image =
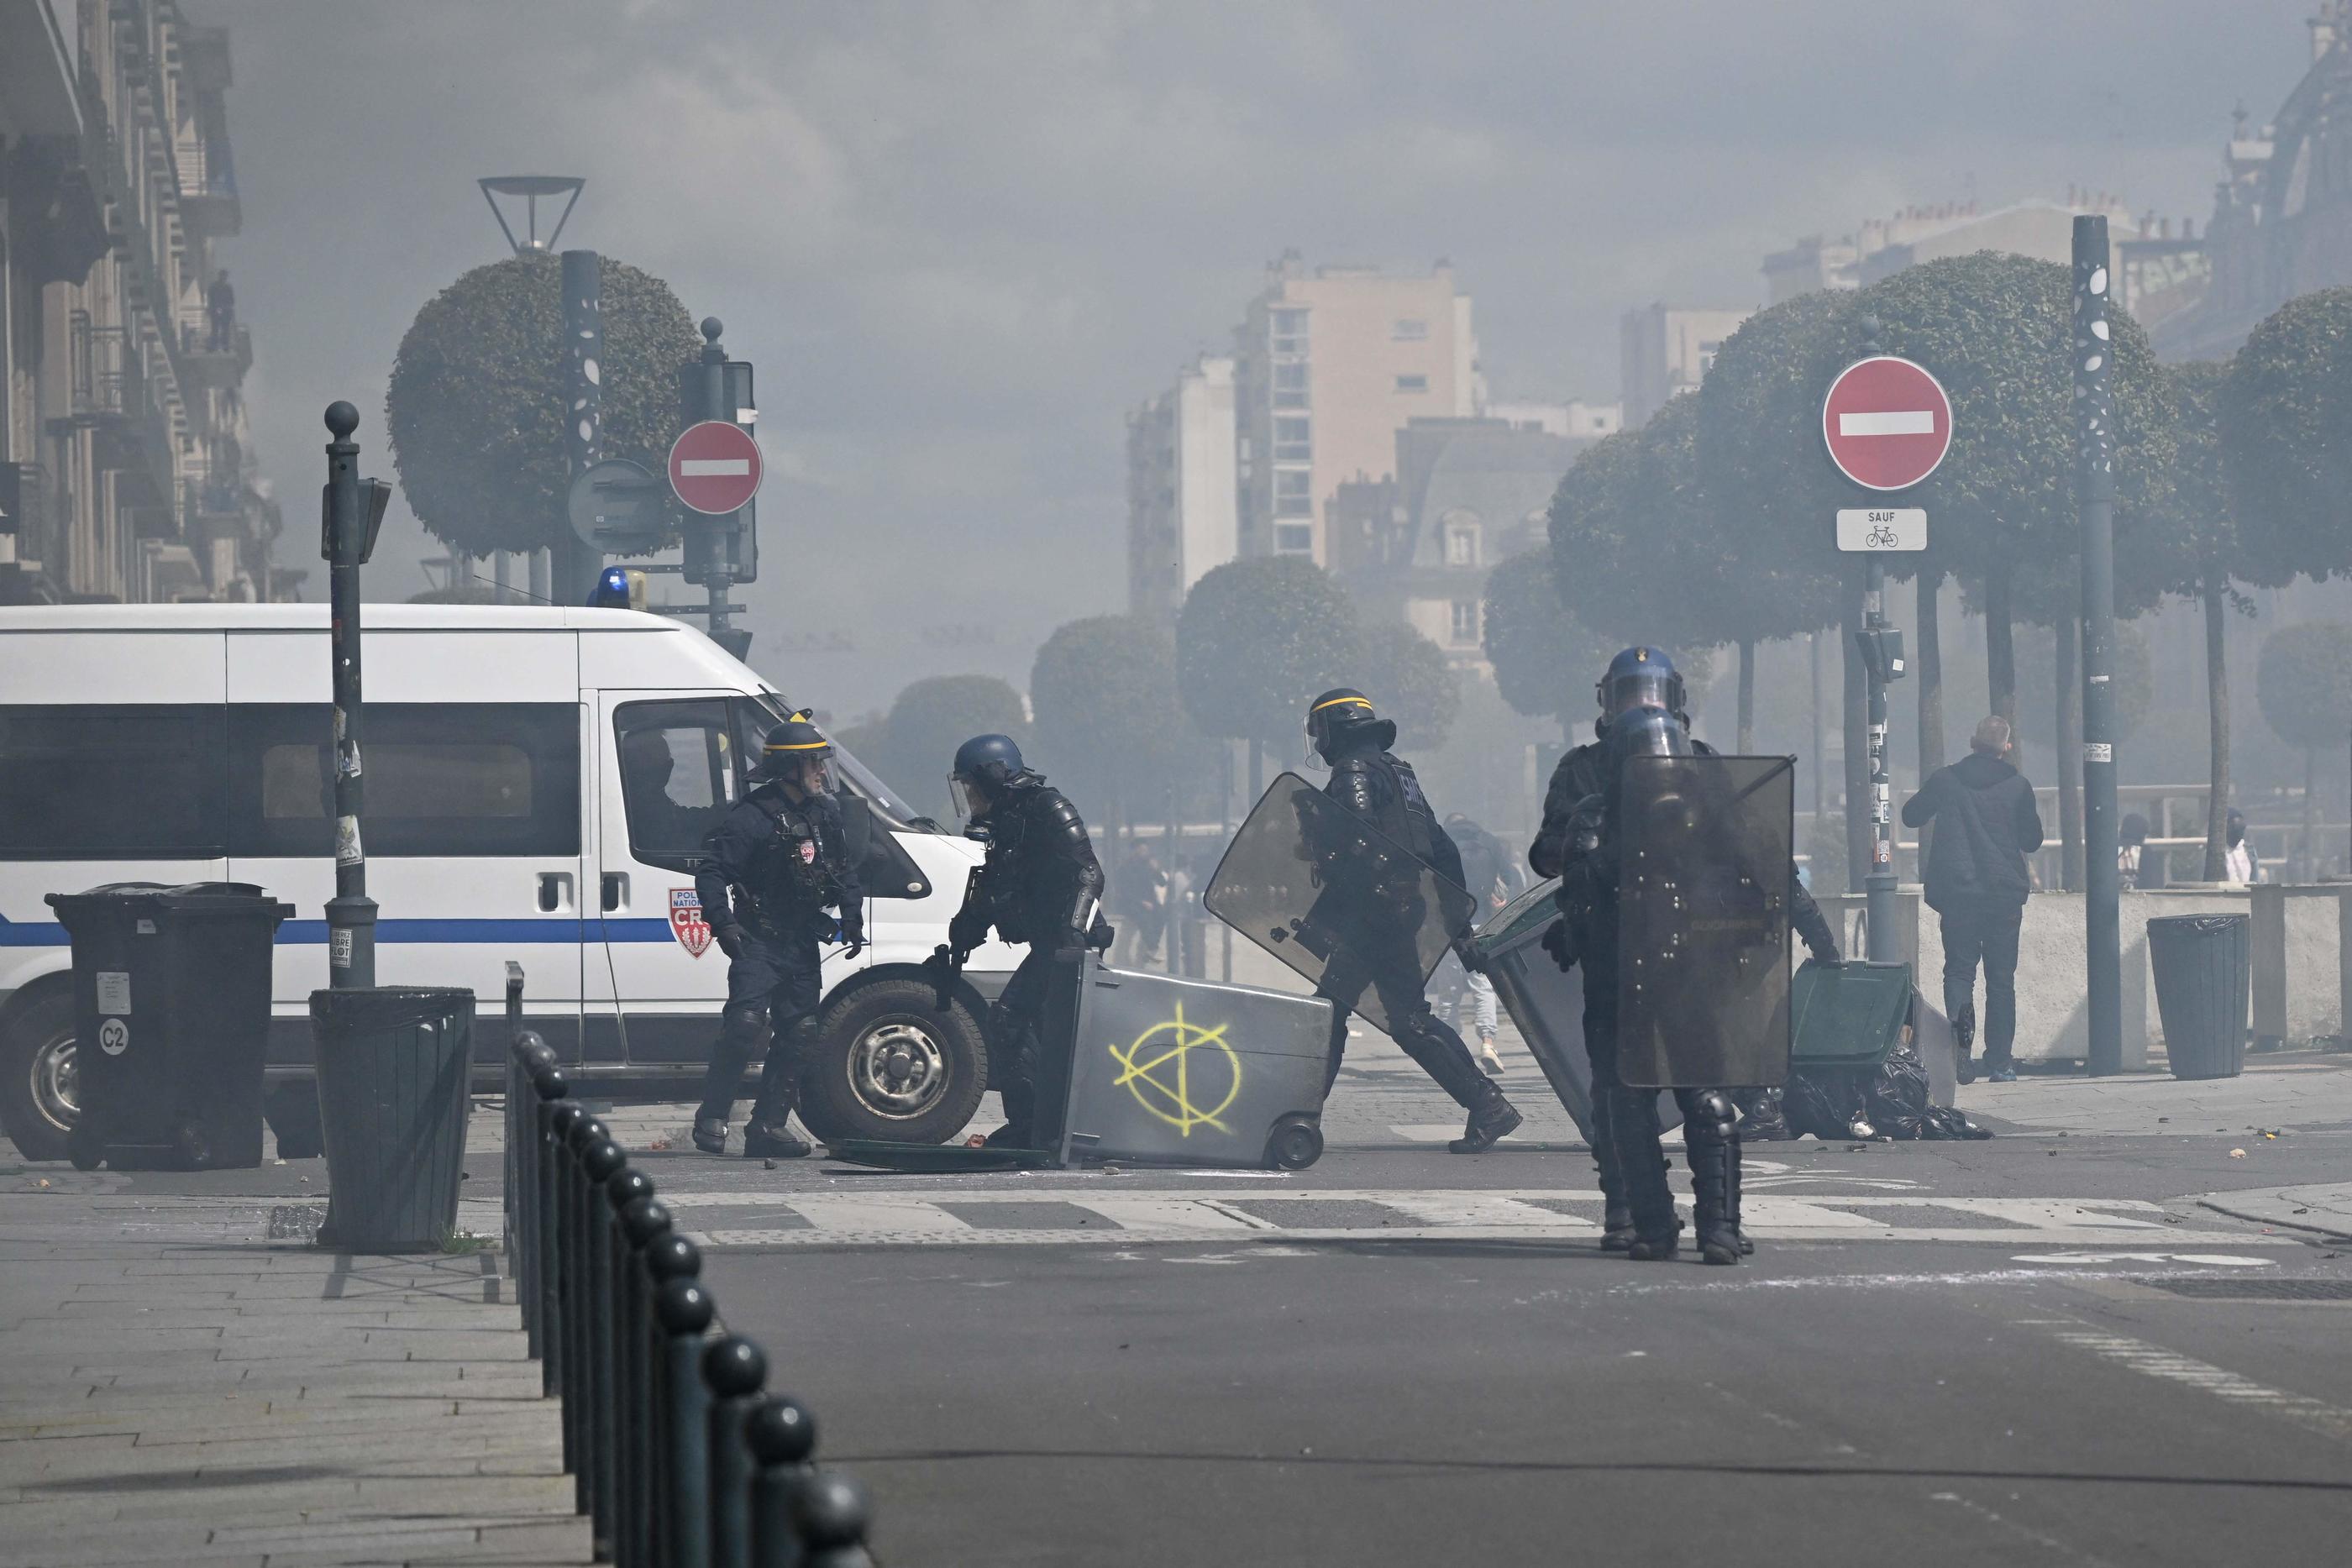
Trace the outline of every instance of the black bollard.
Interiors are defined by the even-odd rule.
[[[513,1052],[507,1119],[507,1220],[506,1249],[532,1354],[537,1354],[536,1306],[531,1294],[536,1260],[535,1169],[541,1111],[538,1075],[554,1069],[553,1054],[533,1035],[526,1033]]]
[[[870,1516],[870,1503],[864,1485],[838,1473],[817,1469],[796,1490],[794,1514],[807,1568],[873,1568],[873,1559],[864,1544]]]
[[[709,1457],[709,1397],[701,1375],[706,1333],[715,1315],[710,1297],[691,1272],[700,1266],[692,1245],[675,1236],[667,1243],[657,1243],[649,1255],[658,1265],[667,1254],[669,1266],[691,1265],[691,1270],[668,1277],[656,1297],[656,1319],[661,1336],[659,1381],[662,1410],[656,1426],[662,1463],[657,1509],[665,1568],[711,1568]]]
[[[562,1396],[569,1322],[564,1297],[565,1262],[563,1223],[570,1132],[586,1113],[575,1102],[561,1098],[545,1107],[549,1138],[542,1149],[541,1203],[543,1229],[541,1250],[541,1275],[538,1286],[542,1323],[541,1343],[543,1392],[550,1396]],[[572,1466],[568,1412],[562,1422],[566,1435],[565,1467]]]
[[[609,1137],[590,1145],[581,1155],[583,1225],[587,1335],[582,1383],[584,1407],[583,1464],[576,1477],[581,1511],[590,1516],[600,1559],[609,1560],[612,1537],[609,1469],[614,1426],[612,1417],[612,1231],[605,1191],[607,1184],[625,1167],[625,1155]]]
[[[766,1367],[764,1354],[751,1340],[731,1334],[710,1344],[704,1354],[703,1373],[710,1393],[709,1454],[711,1568],[751,1568],[750,1506],[751,1455],[744,1439],[745,1424],[760,1402]]]
[[[562,1370],[567,1469],[580,1477],[586,1441],[584,1434],[590,1388],[586,1372],[591,1325],[585,1230],[583,1218],[589,1184],[582,1166],[583,1152],[593,1144],[607,1141],[603,1123],[583,1113],[572,1124],[559,1153],[558,1199],[558,1249],[562,1270],[559,1284],[565,1326],[562,1350],[564,1364]]]
[[[553,1245],[551,1190],[552,1121],[558,1103],[564,1102],[569,1085],[550,1051],[544,1063],[534,1062],[530,1078],[534,1096],[526,1118],[528,1143],[522,1167],[528,1196],[528,1236],[520,1260],[528,1278],[524,1287],[530,1354],[542,1360],[543,1371],[550,1357],[547,1321],[551,1249]]]
[[[634,1383],[636,1375],[635,1345],[644,1330],[638,1285],[639,1256],[624,1218],[632,1207],[641,1204],[658,1209],[650,1178],[626,1166],[606,1181],[609,1264],[604,1289],[609,1322],[605,1379],[609,1391],[605,1429],[611,1440],[604,1449],[602,1477],[616,1560],[624,1563],[633,1527],[628,1510],[633,1469],[641,1435],[634,1405]],[[660,1210],[667,1225],[667,1209]]]
[[[670,1235],[673,1221],[667,1207],[650,1196],[631,1200],[620,1216],[626,1248],[620,1341],[617,1359],[622,1392],[620,1403],[622,1466],[618,1492],[624,1521],[617,1545],[625,1566],[657,1563],[652,1512],[655,1453],[655,1332],[652,1295],[656,1283],[649,1266],[648,1249]]]
[[[746,1425],[746,1437],[758,1467],[752,1483],[752,1568],[799,1568],[803,1555],[793,1512],[798,1490],[812,1473],[807,1463],[815,1445],[814,1422],[805,1407],[787,1396],[772,1396],[759,1406]]]

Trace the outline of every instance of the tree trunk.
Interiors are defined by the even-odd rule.
[[[1739,666],[1738,692],[1738,751],[1743,755],[1752,755],[1754,751],[1754,708],[1756,642],[1751,637],[1738,640]]]
[[[1917,681],[1918,779],[1923,788],[1927,778],[1945,765],[1946,739],[1943,707],[1938,597],[1943,572],[1922,570],[1916,576],[1916,676]],[[1918,829],[1917,867],[1923,875],[1933,828],[1932,821]]]
[[[1870,760],[1868,755],[1868,682],[1855,634],[1863,626],[1864,591],[1859,568],[1849,571],[1843,592],[1843,632],[1844,815],[1847,844],[1849,893],[1863,893],[1871,861],[1873,825],[1870,819]]]
[[[2085,886],[2082,779],[2080,768],[2082,714],[2078,653],[2079,627],[2073,619],[2063,619],[2053,630],[2056,655],[2054,731],[2058,753],[2055,763],[2062,847],[2062,884],[2068,892],[2079,892]]]
[[[1984,601],[1990,711],[2009,720],[2018,745],[2012,758],[2022,769],[2021,735],[2017,735],[2017,700],[2011,604],[2011,566],[1998,559],[1987,567]]]
[[[2226,874],[2226,820],[2230,792],[2230,725],[2225,645],[2227,603],[2216,572],[2202,597],[2208,671],[2210,774],[2208,818],[2202,878],[2209,882],[2221,882]]]
[[[1812,794],[1811,806],[1817,823],[1826,810],[1826,758],[1822,711],[1823,680],[1820,631],[1808,634],[1810,674],[1810,729],[1808,764],[1811,774]]]
[[[1248,805],[1252,810],[1264,792],[1264,742],[1253,737],[1248,743],[1247,772]]]
[[[2316,800],[2317,747],[2306,747],[2301,842],[2303,863],[2296,880],[2305,882],[2316,880],[2320,862],[2317,841],[2318,813]]]

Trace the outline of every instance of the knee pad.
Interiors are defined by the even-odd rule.
[[[767,1006],[760,1003],[730,1004],[722,1012],[722,1032],[732,1040],[756,1046],[766,1040],[769,1032],[770,1013]]]
[[[1696,1097],[1693,1106],[1696,1120],[1708,1131],[1719,1136],[1728,1136],[1738,1120],[1737,1107],[1731,1096],[1724,1091],[1717,1089],[1706,1091]]]

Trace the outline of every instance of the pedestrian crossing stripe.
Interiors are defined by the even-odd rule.
[[[1201,1190],[1023,1185],[1017,1191],[996,1187],[840,1192],[709,1191],[661,1194],[682,1230],[704,1248],[1163,1244],[1249,1241],[1476,1240],[1591,1241],[1598,1239],[1601,1197],[1597,1191],[1448,1189]],[[2170,1223],[2162,1205],[2140,1200],[1839,1194],[1748,1196],[1743,1203],[1743,1228],[1758,1240],[1958,1242],[2002,1244],[2162,1245],[2294,1245],[2292,1239],[2189,1228]]]

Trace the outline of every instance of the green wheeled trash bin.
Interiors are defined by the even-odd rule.
[[[2251,991],[2251,916],[2234,913],[2155,917],[2147,921],[2149,960],[2171,1073],[2178,1079],[2198,1080],[2234,1077],[2242,1072],[2248,1034]]]
[[[377,988],[312,992],[310,1001],[317,1079],[330,1189],[330,1211],[319,1241],[347,1252],[390,1253],[437,1250],[455,1231],[466,1141],[475,993],[462,988]]]
[[[127,882],[47,898],[72,942],[79,1119],[68,1138],[68,1155],[79,1169],[163,1165],[192,1168],[257,1166],[262,1161],[265,1040],[270,1012],[272,956],[276,929],[294,910],[251,883],[202,883],[176,886]]]

